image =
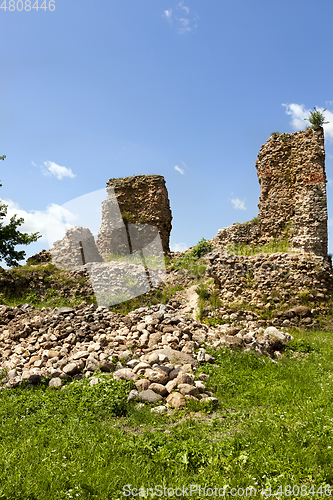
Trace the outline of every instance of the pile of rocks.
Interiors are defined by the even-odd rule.
[[[93,375],[98,369],[117,379],[135,380],[136,390],[129,397],[148,401],[161,401],[165,397],[170,406],[179,407],[185,405],[185,398],[203,399],[212,397],[204,385],[206,377],[201,374],[197,380],[193,374],[200,362],[214,362],[213,358],[205,352],[205,346],[242,348],[246,351],[253,349],[259,354],[265,354],[278,358],[291,336],[272,327],[265,330],[261,328],[254,330],[248,321],[248,326],[242,329],[221,325],[213,329],[189,317],[186,308],[161,305],[140,308],[124,316],[112,312],[107,308],[84,303],[76,307],[38,310],[27,304],[15,307],[0,306],[0,346],[1,352],[0,369],[5,369],[7,374],[3,381],[5,387],[16,387],[24,378],[35,384],[43,377],[50,377],[49,386],[58,387],[69,377],[80,378],[84,376],[91,379],[90,384],[98,383],[98,378]]]

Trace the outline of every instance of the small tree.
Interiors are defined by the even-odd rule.
[[[314,107],[314,111],[310,111],[310,117],[308,118],[303,119],[311,123],[311,128],[316,129],[320,127],[324,124],[330,123],[325,121],[324,122],[325,118],[323,113],[326,111],[326,107],[322,112],[318,111],[316,107]]]
[[[5,260],[6,264],[11,267],[19,265],[18,261],[25,259],[25,251],[15,251],[15,245],[27,245],[38,240],[41,236],[38,232],[30,234],[21,232],[17,230],[17,227],[22,225],[24,222],[23,218],[16,219],[16,215],[11,217],[9,224],[5,225],[3,224],[2,219],[6,217],[7,213],[8,205],[0,204],[0,261]],[[4,154],[0,159],[4,160],[6,156]]]

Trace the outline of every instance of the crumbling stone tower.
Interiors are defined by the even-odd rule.
[[[321,127],[316,130],[310,128],[306,130],[289,134],[272,134],[260,150],[256,162],[257,173],[261,189],[258,207],[259,211],[257,220],[246,223],[237,223],[218,231],[216,242],[222,246],[233,244],[265,245],[273,239],[278,240],[288,239],[289,244],[291,249],[326,257],[328,248],[327,221],[326,179],[325,166],[324,133]]]
[[[169,243],[172,216],[164,177],[160,175],[140,175],[136,176],[117,179],[110,179],[107,184],[108,199],[102,202],[102,222],[97,241],[97,247],[101,255],[106,255],[111,253],[128,252],[128,225],[137,224],[143,233],[140,237],[140,241],[148,243],[154,232],[149,230],[149,226],[156,227],[160,235],[164,253],[170,252]],[[118,210],[119,216],[115,216]],[[145,237],[144,230],[147,233]]]
[[[278,238],[289,228],[290,243],[293,248],[323,256],[327,256],[327,207],[324,139],[324,133],[322,127],[315,130],[309,129],[291,134],[273,134],[261,148],[256,163],[257,172],[261,190],[259,201],[259,221],[262,235],[267,238],[271,237]]]

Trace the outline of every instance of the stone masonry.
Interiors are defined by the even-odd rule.
[[[311,253],[327,257],[327,212],[324,134],[322,127],[315,130],[310,128],[306,130],[289,134],[272,134],[260,150],[256,162],[257,173],[261,189],[258,207],[259,207],[258,220],[242,224],[235,224],[219,231],[216,238],[218,244],[224,246],[235,243],[264,245],[273,239],[278,240],[288,239],[291,249],[307,253]]]
[[[140,225],[140,241],[144,244],[148,244],[152,238],[156,238],[156,232],[149,230],[149,225],[157,228],[161,238],[164,253],[170,252],[169,243],[172,218],[168,194],[163,176],[159,175],[140,175],[118,179],[110,179],[107,184],[109,198],[102,203],[102,222],[100,232],[97,239],[97,246],[100,254],[104,255],[121,251],[128,253],[128,249],[129,233],[129,225]],[[118,205],[122,219],[113,216],[115,209],[115,202]]]

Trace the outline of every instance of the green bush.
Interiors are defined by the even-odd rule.
[[[324,124],[330,123],[325,121],[324,122],[325,118],[323,113],[326,111],[326,107],[322,112],[318,111],[316,107],[314,107],[314,111],[310,111],[310,116],[311,117],[303,119],[310,122],[312,128],[316,130]]]
[[[198,259],[204,255],[212,251],[213,247],[213,245],[209,242],[202,238],[192,250],[191,249],[190,255],[194,257],[196,259]]]

